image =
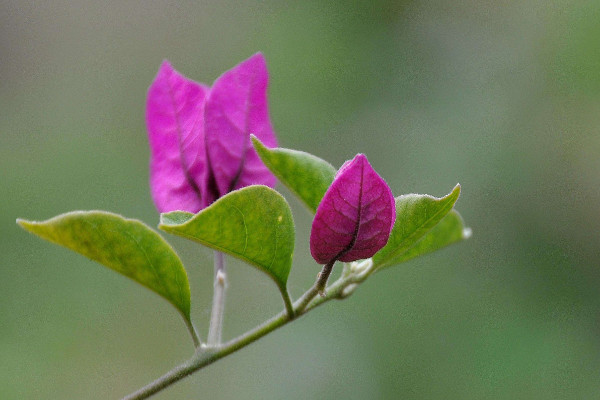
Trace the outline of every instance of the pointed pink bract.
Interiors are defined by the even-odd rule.
[[[150,181],[152,197],[159,212],[181,210],[196,213],[203,207],[201,197],[202,188],[205,184],[207,166],[202,117],[205,99],[209,89],[203,85],[188,79],[172,68],[168,61],[164,61],[148,91],[146,117],[151,152],[150,173]]]
[[[313,223],[310,239],[311,255],[320,264],[326,264],[335,260],[348,262],[371,257],[386,244],[395,221],[396,216],[395,201],[390,188],[371,166],[364,154],[358,154],[354,159],[345,163],[339,170],[332,184],[327,191],[318,207]]]
[[[215,82],[207,99],[204,114],[204,123],[207,151],[215,186],[219,197],[235,189],[255,184],[261,184],[274,187],[276,179],[261,161],[252,146],[250,140],[251,133],[258,137],[268,148],[277,146],[275,135],[268,114],[267,96],[268,72],[263,55],[258,53],[221,75]]]
[[[188,79],[174,70],[167,61],[163,62],[155,79],[149,89],[146,115],[151,152],[151,173],[150,182],[153,199],[159,212],[181,210],[196,213],[230,191],[254,184],[261,184],[273,187],[276,181],[275,177],[264,165],[251,145],[250,134],[254,134],[268,147],[276,147],[276,139],[269,119],[266,94],[268,79],[268,74],[264,57],[258,53],[222,75],[216,81],[212,89]]]

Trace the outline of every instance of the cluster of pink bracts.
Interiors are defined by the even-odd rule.
[[[250,139],[252,133],[268,147],[276,147],[277,141],[269,118],[267,98],[268,73],[263,55],[258,53],[221,75],[211,87],[188,79],[174,70],[168,61],[164,61],[148,92],[146,117],[151,151],[150,182],[153,199],[159,212],[178,210],[196,213],[231,191],[255,184],[274,187],[277,179],[264,165],[253,148]],[[359,154],[352,160],[347,162],[341,167],[318,207],[313,223],[310,240],[311,254],[319,264],[326,264],[337,260],[348,262],[371,257],[387,243],[396,215],[395,202],[390,188],[371,166],[364,154]]]

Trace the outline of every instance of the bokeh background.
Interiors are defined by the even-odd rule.
[[[5,399],[117,399],[158,377],[190,356],[193,348],[179,315],[162,299],[138,285],[82,257],[27,234],[16,226],[15,218],[44,219],[75,209],[106,209],[156,225],[159,217],[149,197],[148,154],[144,117],[146,91],[164,57],[185,75],[209,84],[222,72],[260,50],[266,55],[271,76],[269,92],[271,117],[282,146],[311,152],[337,165],[363,151],[397,195],[411,192],[444,195],[459,181],[464,189],[456,206],[474,233],[468,241],[373,276],[347,301],[331,303],[155,396],[159,399],[600,399],[600,3],[596,1],[535,0],[483,2],[474,0],[245,2],[231,1],[0,1],[0,398]],[[229,340],[283,308],[276,287],[260,272],[230,259],[230,285],[224,334]],[[212,252],[171,236],[189,271],[193,297],[193,318],[205,337],[212,291]],[[295,298],[312,284],[319,268],[308,254],[311,215],[280,186],[290,201],[298,228],[296,256],[288,287]]]

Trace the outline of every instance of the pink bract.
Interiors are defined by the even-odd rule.
[[[276,147],[277,141],[268,115],[267,96],[268,72],[263,54],[258,53],[220,76],[215,82],[207,99],[204,115],[207,151],[218,191],[221,196],[233,190],[254,184],[262,184],[273,188],[277,180],[260,160],[251,143],[249,133],[254,134],[266,147]]]
[[[262,163],[250,143],[250,133],[254,134],[268,147],[276,147],[276,139],[269,119],[266,93],[268,81],[268,73],[264,57],[259,53],[226,72],[216,80],[212,89],[188,79],[174,70],[168,61],[163,62],[148,92],[146,116],[151,153],[150,172],[150,182],[153,200],[159,212],[181,210],[196,213],[230,191],[253,184],[261,184],[274,187],[276,179]]]
[[[371,257],[386,244],[395,221],[396,215],[395,202],[391,189],[371,166],[364,154],[359,154],[352,160],[347,162],[341,167],[318,207],[313,223],[310,239],[311,255],[320,264],[327,264],[336,260],[348,262]]]
[[[202,125],[202,116],[205,98],[209,89],[203,85],[188,79],[174,70],[168,61],[164,61],[159,70],[157,75],[148,92],[146,116],[151,153],[150,172],[150,184],[153,199],[159,212],[178,210],[197,212],[202,208],[201,193],[207,169],[204,137]]]

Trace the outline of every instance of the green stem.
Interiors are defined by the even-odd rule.
[[[282,290],[280,290],[282,295],[285,306],[286,311],[291,320],[295,317],[295,313],[294,308],[292,304],[292,301],[286,287]]]
[[[190,320],[185,317],[184,316],[184,320],[191,336],[195,347],[196,349],[200,347],[201,343],[201,340],[193,324]]]
[[[351,277],[339,279],[331,285],[323,296],[316,296],[319,292],[320,279],[318,279],[314,286],[292,305],[292,314],[288,310],[283,311],[252,330],[222,345],[213,347],[199,347],[191,359],[175,368],[146,386],[123,398],[123,400],[140,400],[145,399],[199,370],[228,355],[250,344],[291,321],[330,300],[336,298],[342,298],[343,290],[349,285],[357,283]]]
[[[321,297],[326,297],[325,289],[327,281],[332,270],[335,260],[334,260],[324,266],[322,270],[319,274],[315,283],[298,301],[298,307],[296,308],[296,312],[302,312],[308,305],[311,301],[317,294],[321,294]]]

